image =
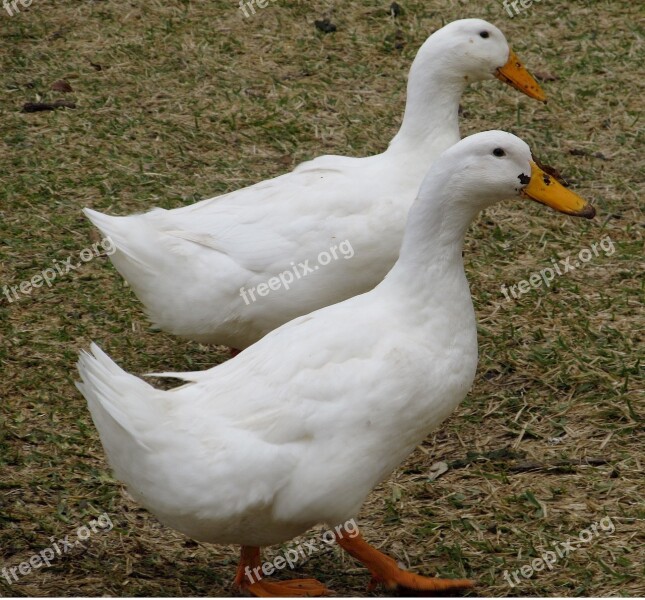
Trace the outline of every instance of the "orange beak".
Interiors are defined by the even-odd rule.
[[[509,49],[509,57],[507,62],[504,66],[497,69],[495,77],[527,95],[539,101],[546,102],[546,96],[537,82],[525,67],[513,51]]]
[[[535,162],[531,161],[531,173],[530,180],[526,186],[522,191],[522,195],[530,199],[548,206],[557,211],[573,216],[583,217],[590,219],[596,215],[594,207],[581,197],[564,187],[559,182],[539,168]]]

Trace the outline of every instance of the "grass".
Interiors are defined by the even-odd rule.
[[[272,2],[254,17],[243,20],[235,2],[36,1],[11,18],[0,9],[0,141],[0,286],[17,284],[91,245],[99,238],[79,211],[84,205],[115,214],[182,205],[285,172],[301,161],[325,153],[368,155],[382,150],[396,130],[402,113],[407,70],[418,47],[433,30],[456,18],[479,15],[499,25],[526,64],[542,77],[550,102],[545,108],[494,81],[473,87],[463,99],[463,134],[499,127],[518,134],[598,207],[593,223],[566,218],[538,206],[506,203],[486,212],[472,227],[464,250],[479,323],[480,363],[474,388],[457,412],[371,495],[359,519],[366,538],[420,573],[477,578],[477,595],[643,596],[644,592],[643,386],[638,351],[643,335],[642,140],[638,3],[615,1],[542,2],[510,20],[497,1],[404,0],[402,15],[391,17],[387,2]],[[76,354],[94,339],[130,372],[203,369],[226,359],[226,353],[151,331],[138,302],[106,259],[100,258],[15,302],[0,301],[0,568],[14,566],[107,511],[116,528],[92,537],[87,545],[10,585],[0,576],[0,595],[230,596],[236,549],[198,544],[165,528],[131,501],[112,477],[83,400],[74,387]],[[366,595],[367,572],[335,547],[301,562],[292,576],[317,576],[340,595]],[[500,289],[600,241],[609,235],[616,250],[513,301],[505,301]],[[616,527],[614,534],[600,533],[547,571],[538,572],[511,589],[502,577],[608,515]],[[20,112],[25,102],[71,100],[77,108],[35,113]],[[334,34],[317,32],[313,21],[327,17],[338,27]],[[52,82],[68,80],[73,92],[51,91]],[[436,462],[446,462],[447,471],[432,481]]]

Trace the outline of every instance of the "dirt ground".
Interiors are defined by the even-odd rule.
[[[403,110],[407,70],[419,46],[435,29],[456,18],[483,17],[499,26],[524,62],[540,79],[550,101],[545,107],[494,81],[473,86],[462,100],[462,134],[500,127],[518,134],[598,208],[597,219],[587,222],[557,215],[541,207],[502,203],[480,216],[467,237],[465,260],[479,322],[480,364],[473,389],[458,411],[370,496],[359,518],[364,537],[411,569],[424,574],[477,579],[476,596],[636,596],[645,594],[645,555],[642,351],[643,329],[643,244],[642,45],[637,22],[643,8],[631,1],[535,2],[511,18],[501,1],[399,0],[399,9],[390,10],[390,2],[274,1],[245,18],[234,1],[33,0],[30,7],[0,10],[0,287],[15,285],[85,249],[100,238],[80,212],[86,206],[114,214],[180,206],[283,173],[305,159],[328,153],[362,156],[382,151],[398,128]],[[112,477],[84,401],[74,387],[77,353],[94,339],[128,372],[201,370],[229,358],[225,350],[182,341],[151,329],[137,300],[104,256],[18,299],[0,295],[0,596],[74,596],[228,596],[235,570],[237,549],[199,544],[161,526],[154,517],[134,504]],[[341,596],[385,595],[384,590],[367,591],[368,572],[335,547],[323,547],[280,577],[317,577]],[[601,251],[551,283],[507,301],[501,289],[593,246]],[[2,574],[66,538],[85,537],[84,525],[111,522],[47,565],[13,577]],[[43,112],[23,112],[26,103],[61,101],[71,106]],[[532,571],[532,561],[558,550],[550,567]],[[314,23],[327,17],[337,30],[325,34]]]

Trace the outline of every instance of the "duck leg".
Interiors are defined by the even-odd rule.
[[[256,597],[318,597],[328,594],[329,590],[320,582],[314,579],[297,579],[282,581],[272,581],[265,578],[262,572],[259,547],[242,546],[240,561],[238,565],[234,585]]]
[[[345,530],[341,530],[336,536],[337,543],[347,552],[366,566],[372,572],[372,578],[369,589],[373,589],[379,582],[389,589],[402,588],[409,590],[428,592],[449,592],[469,589],[474,586],[474,581],[463,579],[444,579],[420,576],[401,569],[395,560],[385,555],[368,544],[359,533],[355,532],[352,538]]]

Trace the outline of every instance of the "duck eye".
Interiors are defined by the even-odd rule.
[[[506,155],[505,151],[501,148],[495,148],[493,151],[494,156],[498,157],[502,157]]]
[[[483,38],[488,38],[490,34],[489,33],[488,31],[483,31],[478,35]]]

